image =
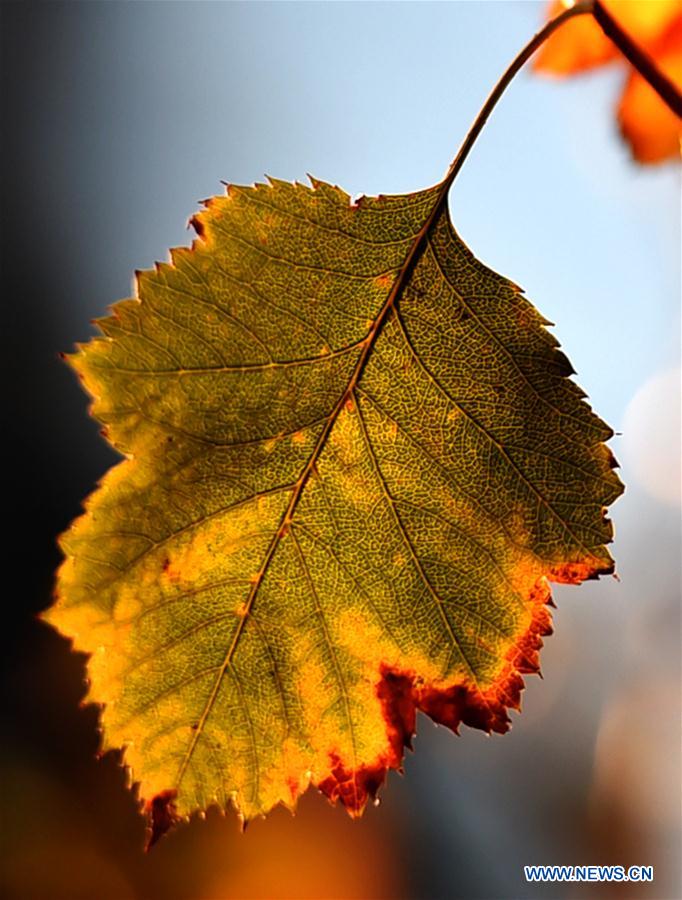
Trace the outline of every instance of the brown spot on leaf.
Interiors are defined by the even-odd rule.
[[[588,560],[575,561],[554,566],[551,569],[548,577],[555,582],[573,584],[578,584],[586,580],[593,580],[604,574],[613,574],[615,565],[611,562],[604,562],[596,559]]]
[[[346,767],[335,752],[330,754],[331,768],[330,775],[318,784],[319,790],[326,795],[333,804],[339,801],[353,818],[359,817],[363,812],[368,800],[375,797],[378,790],[385,779],[389,766],[388,761],[382,758],[376,765],[372,766],[363,765],[354,770]]]
[[[381,288],[386,289],[390,288],[393,283],[395,276],[391,273],[385,273],[380,275],[374,279],[375,284]]]
[[[288,776],[286,780],[290,793],[292,805],[296,803],[299,795],[299,780],[292,776]]]
[[[204,238],[205,234],[205,226],[200,216],[201,215],[193,215],[189,220],[188,225],[192,227],[200,238]],[[208,202],[205,202],[205,205],[208,206]]]
[[[415,680],[413,677],[391,671],[388,667],[382,666],[381,673],[381,679],[377,686],[377,694],[382,705],[382,711],[386,721],[388,737],[394,756],[393,767],[399,767],[402,761],[403,751],[405,747],[412,749],[412,741],[416,728],[416,709],[413,692]]]
[[[145,809],[148,825],[148,837],[145,850],[149,851],[166,832],[176,824],[180,818],[177,813],[175,801],[177,790],[167,790],[161,792],[146,802]]]

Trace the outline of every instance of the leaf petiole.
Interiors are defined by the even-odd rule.
[[[675,114],[682,117],[682,96],[676,87],[627,34],[610,14],[599,0],[578,0],[544,25],[517,55],[496,84],[483,105],[451,165],[442,183],[444,190],[441,196],[445,197],[497,103],[515,76],[531,57],[557,29],[576,16],[590,14],[607,36]]]

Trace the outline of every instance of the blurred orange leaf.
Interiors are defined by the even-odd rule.
[[[616,111],[619,128],[635,159],[642,164],[658,163],[680,155],[681,122],[638,72],[633,69],[591,16],[582,16],[569,21],[549,39],[538,54],[535,64],[536,71],[551,75],[566,76],[577,74],[614,61],[621,61],[629,73]],[[678,88],[682,89],[682,0],[602,0],[602,4],[653,62]],[[564,2],[553,0],[548,9],[548,17],[553,18],[568,5]]]

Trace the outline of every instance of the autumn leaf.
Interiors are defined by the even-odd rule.
[[[45,617],[90,656],[88,700],[101,705],[104,748],[123,747],[157,836],[178,817],[212,804],[233,805],[248,819],[281,803],[291,806],[310,783],[358,815],[411,743],[417,709],[455,730],[462,723],[502,734],[509,728],[508,708],[518,708],[523,674],[537,671],[542,637],[550,632],[548,580],[574,583],[613,571],[605,509],[622,491],[606,441],[613,433],[590,409],[545,321],[515,286],[476,260],[454,231],[446,207],[447,183],[413,194],[360,199],[356,204],[338,188],[314,180],[312,188],[274,181],[253,187],[231,187],[192,220],[199,236],[191,248],[171,251],[171,263],[137,275],[138,298],[121,301],[99,325],[103,334],[71,357],[110,441],[126,458],[108,473],[62,541],[66,559],[59,572],[56,604]]]
[[[645,164],[661,162],[670,158],[679,158],[682,127],[680,120],[639,73],[626,62],[592,16],[580,16],[569,21],[549,38],[537,55],[535,67],[538,72],[562,76],[574,75],[611,62],[621,63],[628,73],[617,110],[617,120],[622,134],[637,161]],[[602,4],[618,23],[650,57],[656,66],[682,91],[682,0],[601,0]],[[548,6],[548,18],[552,18],[568,5],[562,0],[555,0]]]

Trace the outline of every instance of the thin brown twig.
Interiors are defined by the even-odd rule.
[[[592,14],[604,33],[616,46],[631,64],[651,86],[665,103],[677,116],[682,118],[682,95],[675,85],[656,65],[652,60],[630,37],[620,26],[600,0],[592,0]]]
[[[466,136],[443,181],[446,190],[442,196],[446,196],[449,189],[497,103],[518,72],[542,44],[559,28],[568,20],[579,15],[591,14],[593,10],[594,0],[581,0],[546,23],[523,48],[508,67],[490,93]]]
[[[487,98],[465,138],[442,183],[444,190],[438,203],[439,208],[446,200],[448,191],[497,103],[517,73],[546,40],[567,21],[579,15],[592,15],[604,32],[674,113],[682,117],[682,96],[676,87],[644,52],[626,33],[607,11],[599,0],[579,0],[545,24],[512,61]]]

